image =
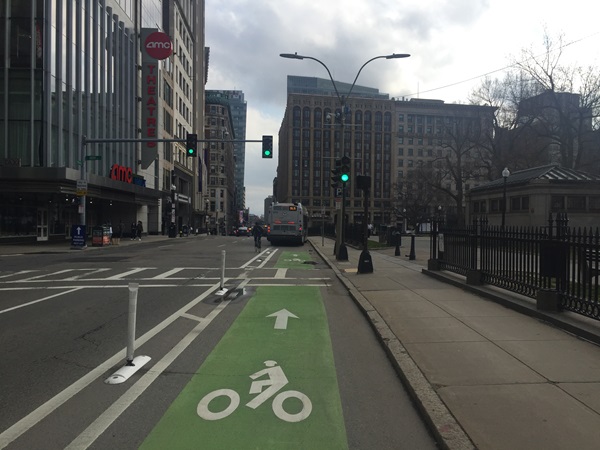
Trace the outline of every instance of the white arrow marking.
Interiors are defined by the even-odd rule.
[[[275,326],[274,324],[274,329],[287,329],[288,318],[294,318],[298,319],[298,317],[286,309],[281,310],[265,317],[276,317]]]

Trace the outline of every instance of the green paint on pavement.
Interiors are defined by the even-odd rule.
[[[347,441],[325,309],[317,287],[260,287],[236,320],[141,446],[142,449],[262,449],[348,449]],[[249,393],[252,380],[249,376],[266,368],[264,361],[276,361],[289,382],[255,409],[245,405],[259,395]],[[239,394],[239,405],[229,416],[216,420],[205,420],[197,414],[198,402],[208,394],[219,389],[230,389]],[[311,414],[303,420],[291,422],[278,418],[273,411],[279,394],[297,390],[306,395],[312,404]],[[230,400],[221,395],[208,403],[208,410],[217,414],[230,406]],[[296,397],[283,400],[283,410],[292,415],[302,412],[303,404]],[[299,318],[287,317],[287,329],[275,329],[278,317],[266,317],[285,309]],[[266,380],[265,375],[257,380]]]
[[[306,251],[283,251],[280,255],[275,266],[277,268],[300,269],[314,269],[314,265],[304,263],[312,261],[310,254]]]

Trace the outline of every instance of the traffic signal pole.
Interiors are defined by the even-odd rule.
[[[336,260],[341,261],[348,261],[348,254],[345,242],[345,214],[346,192],[346,182],[343,182],[340,178],[340,182],[342,187],[342,201],[340,211],[340,216],[338,222],[339,232],[336,233]],[[345,99],[342,95],[341,100],[342,115],[341,116],[341,148],[342,158],[346,157],[345,152]],[[340,166],[340,168],[340,175],[344,172]]]
[[[86,161],[94,156],[88,156],[87,144],[102,143],[178,143],[186,145],[186,152],[190,158],[197,156],[197,147],[192,146],[194,150],[190,155],[189,151],[190,145],[190,139],[195,136],[195,143],[219,143],[225,141],[222,139],[197,139],[197,135],[188,133],[185,139],[165,139],[143,138],[134,139],[124,138],[95,138],[89,139],[82,135],[80,157],[80,174],[81,180],[85,182],[86,186],[86,194],[81,196],[80,205],[80,225],[86,225],[87,182],[88,177]],[[264,139],[256,140],[237,140],[227,140],[227,142],[236,143],[262,143]],[[174,201],[174,193],[173,198]]]

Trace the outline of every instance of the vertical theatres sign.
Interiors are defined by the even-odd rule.
[[[167,58],[173,53],[173,46],[170,37],[166,34],[155,29],[143,28],[141,32],[142,54],[142,78],[141,82],[142,92],[142,110],[141,115],[142,121],[141,125],[142,133],[142,138],[148,139],[159,138],[158,134],[159,124],[159,61]],[[142,142],[141,165],[143,169],[147,168],[157,157],[157,142]]]

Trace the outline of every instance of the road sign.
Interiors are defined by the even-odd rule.
[[[81,249],[86,247],[86,225],[72,225],[71,230],[71,247],[74,249]]]
[[[93,160],[100,160],[102,159],[101,155],[88,155],[90,156],[86,156],[85,159],[86,161]]]
[[[76,195],[78,196],[82,196],[87,195],[88,187],[88,182],[85,180],[77,180],[76,189]]]

